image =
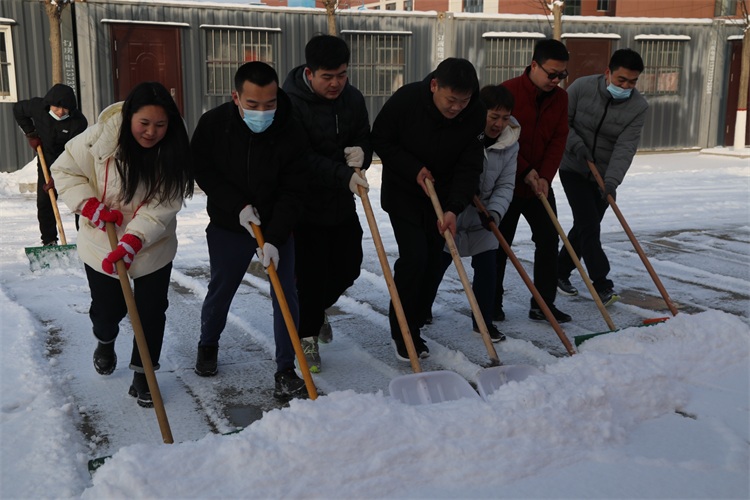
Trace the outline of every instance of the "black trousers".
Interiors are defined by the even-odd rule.
[[[597,184],[575,173],[560,171],[560,178],[573,215],[573,225],[568,234],[568,238],[578,258],[583,260],[586,266],[587,272],[595,288],[601,292],[613,287],[612,281],[607,278],[610,270],[610,265],[607,257],[601,245],[601,222],[609,205],[607,201],[602,199],[600,191]],[[566,248],[561,248],[558,259],[558,277],[568,278],[576,267]]]
[[[133,293],[153,366],[157,369],[163,342],[168,302],[168,293],[172,264],[170,263],[156,271],[133,280]],[[85,266],[92,300],[89,313],[93,326],[94,335],[101,343],[114,342],[119,332],[119,323],[127,314],[127,307],[119,279],[103,274],[86,265]],[[134,337],[130,365],[131,370],[142,371],[143,364]]]
[[[522,215],[530,226],[535,247],[533,273],[534,284],[547,305],[553,305],[556,297],[557,281],[558,242],[559,238],[557,231],[542,202],[536,198],[522,198],[514,197],[505,215],[500,222],[499,230],[510,246],[513,241],[519,220]],[[496,300],[502,305],[502,297],[504,293],[503,282],[508,257],[501,248],[496,251],[498,260],[496,290]],[[554,192],[550,186],[548,200],[555,214],[557,214]],[[531,307],[537,307],[536,301],[531,297]]]
[[[305,223],[297,226],[294,231],[296,261],[295,265],[296,281],[300,307],[300,315],[299,338],[317,336],[324,321],[324,314],[354,282],[359,277],[363,258],[362,241],[363,231],[357,217],[347,222],[333,226],[324,226]]]
[[[45,244],[53,242],[57,240],[58,234],[55,215],[52,206],[51,200],[48,192],[44,191],[43,186],[46,182],[42,171],[41,163],[38,162],[37,167],[38,172],[37,187],[37,215],[42,243]]]
[[[418,224],[392,214],[389,214],[396,241],[398,246],[399,256],[394,265],[394,280],[405,315],[412,338],[418,343],[420,329],[429,313],[434,297],[433,291],[437,289],[442,276],[444,239],[438,232],[436,218],[424,217],[422,223]],[[392,338],[398,342],[403,339],[396,314],[391,301],[389,308],[389,319]]]

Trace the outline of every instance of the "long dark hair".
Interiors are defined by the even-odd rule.
[[[122,109],[122,123],[118,141],[117,170],[122,180],[122,189],[120,196],[126,204],[132,201],[139,186],[144,184],[146,191],[144,202],[155,200],[160,203],[192,196],[194,185],[194,181],[191,171],[188,134],[180,113],[173,99],[165,87],[157,82],[143,82],[134,87],[124,102]],[[168,118],[167,132],[158,144],[152,148],[142,148],[131,133],[131,122],[133,115],[143,107],[149,105],[159,106],[164,109]]]

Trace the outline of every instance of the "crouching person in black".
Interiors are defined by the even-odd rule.
[[[231,302],[256,251],[265,268],[274,263],[295,324],[299,324],[299,307],[294,280],[295,261],[292,228],[300,214],[306,193],[305,162],[308,148],[303,133],[292,116],[290,99],[279,87],[277,73],[269,65],[257,61],[243,64],[235,74],[232,100],[205,113],[199,121],[191,142],[196,182],[208,197],[207,208],[210,222],[206,230],[210,262],[210,281],[201,314],[201,331],[195,372],[202,377],[217,374],[217,358],[220,336],[225,326]],[[294,371],[294,351],[275,292],[272,287],[271,292],[274,318],[275,358],[277,365],[274,395],[280,399],[304,395],[305,383]],[[251,223],[258,225],[265,239],[264,247],[259,248]]]

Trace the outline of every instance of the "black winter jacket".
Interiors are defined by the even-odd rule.
[[[258,210],[264,239],[278,247],[286,242],[300,214],[307,192],[308,177],[305,163],[308,147],[303,132],[291,113],[291,104],[286,94],[279,88],[277,109],[272,124],[266,131],[257,134],[250,131],[240,115],[239,107],[231,101],[210,110],[201,117],[191,140],[195,180],[208,197],[207,211],[212,223],[224,229],[236,232],[247,232],[239,223],[239,212],[249,203]]]
[[[344,148],[358,146],[366,153],[362,169],[369,167],[372,157],[372,151],[368,113],[363,96],[357,89],[348,83],[337,99],[329,100],[318,96],[306,85],[303,64],[290,71],[283,86],[293,103],[295,115],[303,127],[311,146],[308,164],[311,170],[311,193],[303,215],[303,221],[327,226],[341,224],[357,218],[355,202],[352,193],[348,187],[353,171],[345,162]]]
[[[425,217],[434,218],[434,211],[430,200],[416,181],[418,172],[425,166],[431,172],[435,180],[435,189],[444,211],[452,211],[458,216],[471,201],[478,188],[479,178],[483,168],[484,148],[478,137],[485,127],[486,112],[476,93],[466,108],[454,119],[446,119],[434,104],[430,85],[431,75],[424,80],[403,86],[386,102],[373,124],[372,137],[373,146],[383,163],[381,195],[381,205],[385,211],[416,223],[421,223]]]
[[[74,92],[69,86],[61,84],[55,84],[47,93],[44,98],[37,97],[15,103],[13,107],[13,114],[16,121],[25,134],[36,132],[41,140],[44,157],[47,165],[51,166],[64,150],[65,145],[70,139],[84,131],[88,125],[87,119],[77,108],[77,104]],[[64,107],[69,110],[69,116],[66,120],[57,121],[49,115],[50,106]]]

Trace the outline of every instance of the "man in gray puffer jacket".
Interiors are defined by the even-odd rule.
[[[573,214],[574,221],[568,237],[578,257],[582,257],[594,286],[604,304],[608,305],[619,298],[614,291],[614,284],[608,277],[610,266],[600,242],[600,224],[608,205],[607,196],[616,197],[616,192],[630,166],[637,149],[648,105],[635,86],[644,66],[641,56],[630,48],[615,51],[604,74],[579,78],[568,88],[570,129],[560,169],[560,179]],[[562,247],[558,260],[558,290],[565,295],[575,295],[579,292],[568,279],[575,266],[566,249]],[[605,192],[600,190],[588,166],[589,161],[595,164],[605,183]]]

